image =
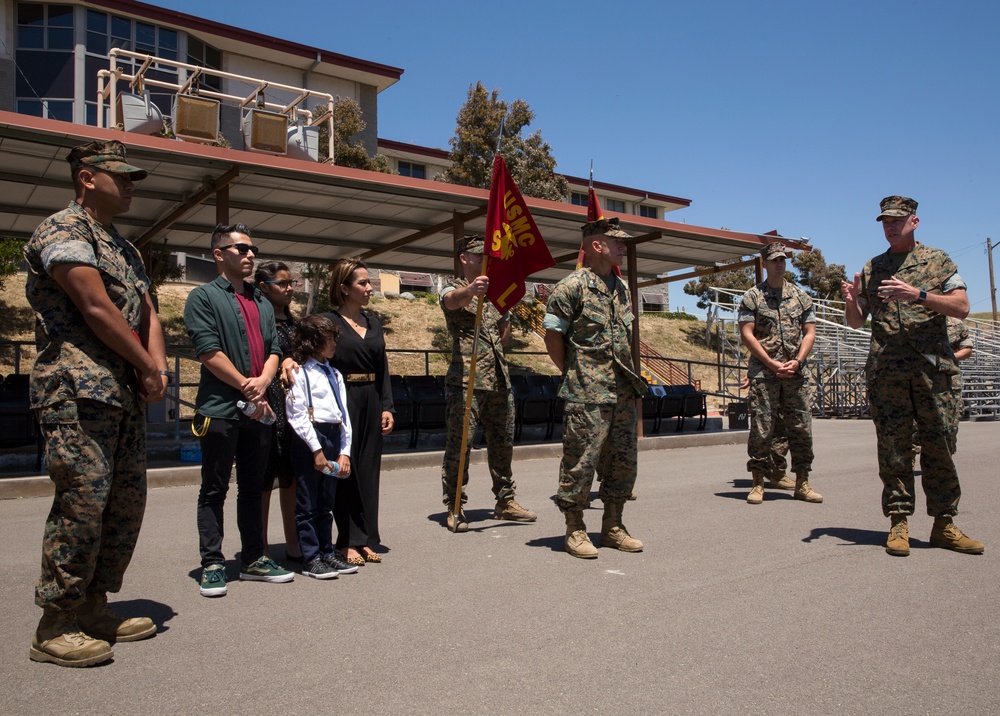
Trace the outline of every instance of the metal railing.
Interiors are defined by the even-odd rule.
[[[177,95],[194,95],[230,103],[242,109],[249,107],[284,114],[293,125],[299,117],[306,126],[328,124],[328,149],[327,162],[334,163],[334,138],[333,123],[334,97],[330,94],[250,77],[114,47],[109,53],[110,69],[98,71],[97,102],[97,120],[99,128],[104,126],[104,103],[108,103],[109,126],[115,128],[121,119],[118,115],[118,81],[127,81],[129,88],[141,95],[147,86],[170,90]],[[225,79],[246,84],[254,89],[244,96],[230,94],[200,86],[202,76]],[[302,104],[308,99],[320,100],[327,108],[318,118]],[[267,99],[265,92],[288,92],[293,98],[289,103],[282,103]],[[162,79],[166,74],[165,67],[178,72],[178,82],[172,82],[149,76],[150,71]],[[127,71],[131,59],[141,63],[132,74]]]
[[[816,314],[816,340],[807,365],[816,385],[813,406],[813,413],[820,417],[868,417],[866,366],[872,333],[865,329],[852,329],[844,324],[844,302],[813,298]],[[1000,327],[991,321],[971,319],[965,321],[974,345],[972,356],[962,362],[963,395],[967,414],[972,417],[1000,417]],[[706,329],[706,340],[715,342],[719,359],[720,391],[739,397],[738,387],[746,368],[746,352],[741,344],[737,321],[738,308],[745,292],[722,288],[713,288]]]

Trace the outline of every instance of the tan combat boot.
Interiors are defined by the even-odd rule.
[[[791,479],[788,475],[783,473],[768,476],[768,486],[773,489],[793,491],[796,485],[795,481]]]
[[[819,503],[823,502],[823,497],[812,489],[808,482],[808,472],[804,471],[796,474],[796,483],[795,487],[794,498],[813,503]]]
[[[494,512],[494,518],[498,520],[505,520],[519,522],[534,522],[537,518],[537,514],[527,509],[520,505],[512,498],[505,501],[497,501]]]
[[[575,557],[586,559],[594,559],[598,557],[598,552],[589,539],[584,522],[582,510],[565,511],[567,529],[565,541],[565,548],[568,553]]]
[[[899,514],[890,515],[891,525],[886,546],[886,552],[891,555],[896,556],[908,556],[910,552],[908,537],[908,529],[907,516]]]
[[[153,621],[147,617],[126,618],[118,614],[108,605],[106,593],[87,594],[85,602],[77,611],[77,620],[81,630],[89,636],[107,641],[124,642],[136,641],[153,636],[157,628]]]
[[[964,535],[954,523],[951,516],[939,516],[934,518],[934,523],[930,537],[930,545],[967,554],[983,554],[985,545]]]
[[[113,650],[108,642],[94,639],[82,632],[77,622],[76,612],[46,608],[41,619],[32,640],[29,656],[31,660],[39,662],[48,662],[67,667],[85,667],[102,663],[113,658]]]
[[[753,486],[747,498],[747,503],[757,505],[762,503],[764,494],[764,478],[762,474],[756,472],[752,474]]]
[[[463,533],[468,531],[469,527],[463,508],[459,510],[457,529],[455,523],[455,517],[449,508],[447,516],[447,526],[450,531]]]
[[[643,543],[630,536],[622,522],[623,502],[605,504],[600,543],[602,547],[610,547],[627,552],[639,552],[643,550]]]

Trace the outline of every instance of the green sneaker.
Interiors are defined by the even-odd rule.
[[[227,592],[227,579],[225,565],[213,564],[203,569],[200,587],[200,592],[202,596],[209,597],[218,597],[225,596]]]
[[[277,583],[291,582],[294,578],[294,573],[284,569],[268,557],[263,556],[248,566],[242,566],[239,579],[249,581],[257,581]]]

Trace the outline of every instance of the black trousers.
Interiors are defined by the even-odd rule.
[[[215,564],[224,564],[225,559],[222,550],[224,526],[224,506],[234,462],[236,466],[237,498],[237,525],[240,533],[243,565],[249,566],[263,555],[261,498],[264,476],[267,465],[272,432],[272,427],[242,416],[240,420],[211,419],[206,434],[200,438],[202,454],[202,480],[197,505],[197,520],[199,535],[199,548],[203,567]]]

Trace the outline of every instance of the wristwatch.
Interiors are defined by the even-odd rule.
[[[914,303],[919,304],[923,304],[927,297],[927,292],[924,290],[920,290],[919,295],[914,301]]]

